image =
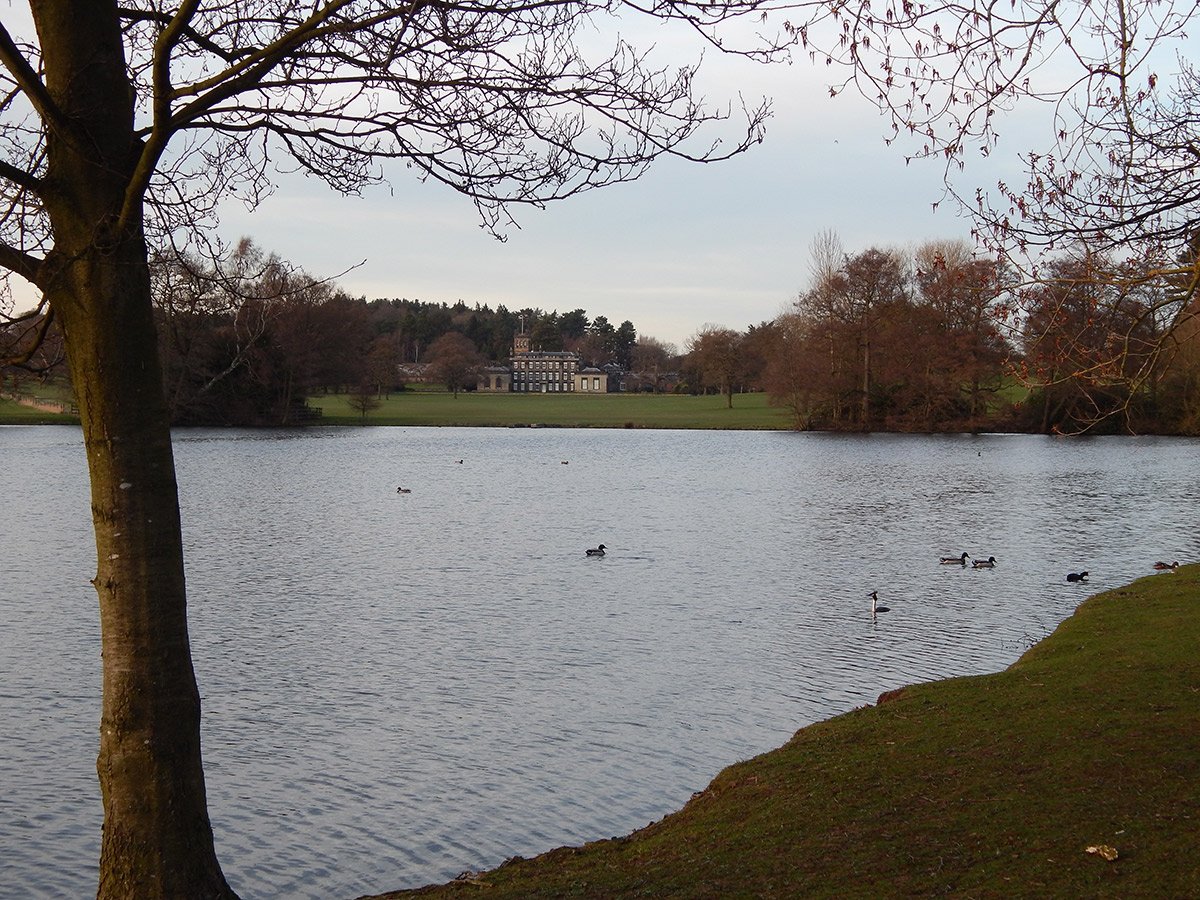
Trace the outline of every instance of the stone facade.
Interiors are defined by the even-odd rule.
[[[524,332],[515,336],[510,366],[490,366],[481,370],[476,389],[485,392],[540,393],[605,393],[623,388],[619,369],[614,366],[582,368],[579,354],[567,351],[543,351],[533,349],[530,335]]]

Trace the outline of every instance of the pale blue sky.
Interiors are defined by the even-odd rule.
[[[823,72],[807,63],[768,69],[721,62],[722,82],[709,95],[772,95],[776,110],[764,142],[736,160],[705,166],[665,160],[639,181],[594,192],[537,210],[517,209],[520,229],[509,229],[506,244],[483,232],[470,201],[439,185],[417,183],[401,169],[389,192],[379,188],[363,198],[337,198],[316,182],[290,181],[253,215],[227,208],[223,231],[230,240],[242,234],[319,276],[340,272],[364,259],[366,263],[338,280],[353,295],[543,308],[563,312],[579,307],[617,323],[629,318],[641,333],[680,345],[707,322],[739,329],[775,317],[808,282],[810,241],[822,230],[836,230],[849,253],[873,246],[904,247],[930,239],[969,238],[970,225],[950,203],[931,209],[942,193],[942,172],[938,163],[905,163],[901,149],[885,146],[886,123],[870,104],[850,94],[830,99]],[[996,181],[995,165],[967,174],[966,182],[991,187]]]
[[[316,181],[290,177],[254,214],[234,203],[223,207],[222,237],[229,243],[244,235],[316,276],[328,277],[355,267],[337,282],[353,295],[543,308],[562,312],[579,307],[617,323],[629,318],[643,334],[682,345],[707,322],[740,329],[777,316],[808,282],[810,243],[819,232],[833,229],[851,254],[872,246],[905,247],[931,239],[969,238],[970,225],[950,203],[931,209],[943,193],[938,163],[905,163],[902,148],[884,146],[887,123],[857,95],[828,96],[830,71],[807,62],[766,67],[710,54],[704,65],[706,92],[715,103],[743,94],[751,106],[759,96],[773,97],[775,108],[765,142],[737,159],[709,166],[665,160],[637,182],[596,191],[539,210],[517,209],[518,224],[502,244],[483,231],[471,202],[440,185],[418,183],[405,168],[396,167],[390,191],[381,187],[360,198],[339,197]],[[638,46],[654,44],[662,57],[689,58],[696,49],[677,30],[668,35],[648,30]],[[1021,148],[1015,142],[985,168],[967,170],[963,185],[993,187],[1001,164]],[[33,288],[17,288],[18,308],[32,305]],[[5,13],[6,25],[27,18],[27,11],[17,7]]]

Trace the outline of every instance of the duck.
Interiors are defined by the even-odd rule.
[[[601,544],[596,548],[587,549],[585,552],[587,556],[592,557],[598,556],[601,557],[605,555],[606,545]]]
[[[994,568],[996,563],[995,557],[990,557],[986,560],[978,559],[972,561],[972,567],[977,569],[984,568]]]
[[[1153,563],[1153,568],[1156,570],[1175,570],[1179,565],[1178,561],[1175,561],[1169,564],[1165,562],[1160,561]]]
[[[1083,582],[1087,581],[1089,573],[1086,570],[1078,573],[1069,573],[1066,577],[1067,582]]]
[[[872,614],[873,618],[877,613],[884,613],[890,611],[890,607],[884,606],[879,606],[878,603],[877,591],[872,591],[869,595],[872,600]]]
[[[397,494],[410,494],[412,490],[407,488],[400,486],[402,487],[397,487]]]
[[[957,564],[965,567],[969,555],[967,552],[963,552],[960,557],[940,557],[940,563],[944,565]]]

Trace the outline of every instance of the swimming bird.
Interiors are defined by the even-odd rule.
[[[1069,573],[1066,577],[1067,582],[1083,582],[1087,581],[1089,573],[1086,570],[1079,573]]]
[[[604,544],[600,544],[597,548],[585,550],[586,555],[590,557],[599,556],[601,557],[605,555],[606,546]]]
[[[1156,570],[1173,570],[1177,568],[1179,564],[1177,560],[1169,564],[1159,561],[1154,563],[1153,568]]]
[[[872,600],[872,614],[873,619],[877,613],[890,612],[890,607],[878,605],[877,591],[871,591],[869,595]]]
[[[411,493],[411,489],[406,488],[402,487],[397,487],[397,494],[407,494]]]
[[[973,568],[994,568],[996,563],[995,557],[990,557],[986,560],[979,559],[973,560],[972,565]]]
[[[960,557],[940,557],[940,563],[944,565],[957,564],[965,567],[969,555],[967,552],[963,552]]]

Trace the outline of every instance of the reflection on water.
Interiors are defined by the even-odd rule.
[[[880,692],[912,681],[1001,669],[1056,626],[1089,593],[1148,573],[1153,559],[1197,558],[1195,441],[1151,438],[1058,439],[1026,436],[850,436],[778,433],[334,428],[295,432],[189,431],[176,436],[187,549],[193,650],[202,693],[210,810],[226,875],[244,897],[332,897],[420,884],[558,846],[627,832],[676,809],[726,765],[778,745],[800,726],[874,700]],[[101,814],[93,767],[99,704],[99,657],[87,488],[78,431],[45,427],[0,429],[3,569],[0,573],[0,710],[4,723],[1,895],[76,896],[93,891]],[[999,560],[993,571],[937,565],[939,555],[963,552]],[[893,611],[871,622],[868,592],[874,588]],[[1066,571],[1090,569],[1091,586],[1068,585]],[[583,549],[604,542],[609,555],[589,560]]]

